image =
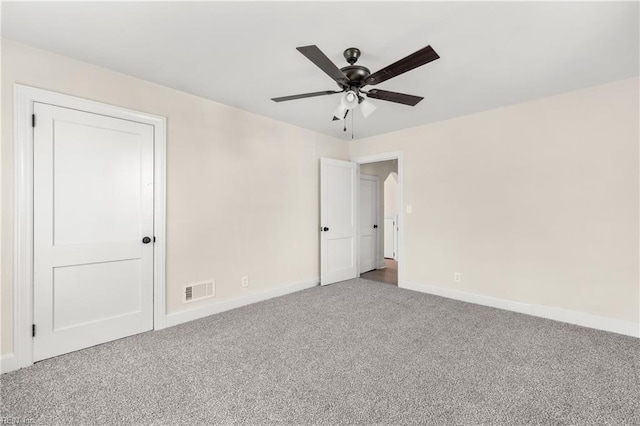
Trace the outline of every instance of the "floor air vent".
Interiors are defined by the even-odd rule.
[[[187,285],[184,288],[184,294],[183,302],[186,303],[207,298],[215,297],[215,281],[209,281],[200,283]]]

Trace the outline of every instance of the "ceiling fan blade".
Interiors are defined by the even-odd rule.
[[[274,98],[270,99],[275,102],[280,102],[293,100],[312,97],[327,95],[339,93],[342,93],[342,91],[321,91],[317,92],[302,94]]]
[[[309,46],[297,47],[297,50],[305,56],[323,71],[342,86],[350,80],[346,76],[316,45],[311,45]]]
[[[367,95],[369,98],[383,100],[402,104],[407,105],[414,106],[425,98],[422,97],[383,90],[376,89],[372,89],[367,92]]]
[[[365,79],[364,84],[375,85],[414,69],[439,58],[439,56],[431,46],[429,45],[398,61],[372,74]]]

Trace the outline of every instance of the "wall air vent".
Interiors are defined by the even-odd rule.
[[[208,298],[215,297],[215,281],[211,280],[206,282],[191,284],[184,286],[183,299],[183,303],[187,303]]]

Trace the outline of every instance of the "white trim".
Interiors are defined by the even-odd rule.
[[[154,243],[154,329],[159,330],[165,328],[166,308],[166,147],[166,132],[167,120],[165,117],[151,116],[155,120],[154,129],[154,236],[156,239]]]
[[[407,281],[399,281],[399,287],[406,289],[462,301],[501,309],[549,319],[595,329],[636,337],[640,337],[640,323],[622,320],[556,307],[520,302],[477,294],[430,284],[426,284]]]
[[[60,106],[152,125],[154,130],[154,234],[156,241],[154,248],[154,329],[165,328],[165,266],[166,240],[165,236],[166,180],[166,118],[63,94],[14,83],[14,272],[13,287],[14,293],[13,316],[14,324],[13,337],[14,351],[17,368],[25,367],[33,364],[33,353],[31,333],[31,325],[33,321],[33,132],[31,121],[35,102]]]
[[[0,361],[0,375],[8,372],[14,371],[20,368],[17,361],[17,358],[14,353],[8,353],[10,354],[5,354],[1,356]]]
[[[320,282],[318,277],[276,288],[254,293],[214,303],[191,309],[171,313],[166,316],[165,326],[169,327],[195,320],[251,304],[292,293],[318,286]]]
[[[14,296],[13,305],[13,348],[18,368],[32,364],[32,348],[29,330],[32,319],[33,245],[33,130],[31,126],[30,117],[33,112],[33,104],[28,94],[14,84],[14,230],[14,249],[13,292]]]
[[[398,259],[398,282],[400,282],[404,276],[403,258],[404,252],[404,217],[403,213],[404,200],[403,196],[404,190],[404,172],[403,151],[399,150],[351,158],[350,161],[354,162],[360,165],[370,163],[397,159],[398,189],[398,198],[397,202],[398,206],[397,210],[398,212],[397,227],[399,228],[398,235],[398,249],[396,253],[396,259]],[[359,259],[359,251],[358,256]]]

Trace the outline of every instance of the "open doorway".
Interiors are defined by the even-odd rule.
[[[360,277],[375,281],[383,282],[398,286],[398,208],[399,196],[398,159],[393,159],[365,163],[360,165],[360,195],[359,199],[360,229],[359,237],[360,253]]]
[[[388,277],[379,277],[386,282],[391,281],[400,287],[404,286],[403,229],[404,219],[403,208],[403,151],[394,151],[353,158],[349,161],[321,158],[320,165],[320,285],[326,285],[358,277],[363,273],[380,271],[392,274],[393,280]],[[395,258],[384,259],[384,201],[383,184],[377,184],[377,189],[373,191],[368,187],[369,199],[377,198],[371,203],[369,224],[362,225],[361,176],[373,168],[373,172],[385,177],[381,180],[377,175],[373,179],[374,184],[386,181],[388,176],[393,172],[397,173],[396,220]],[[362,237],[366,235],[376,243],[369,247],[367,262],[363,262]],[[388,167],[387,173],[376,171],[375,167]],[[371,163],[381,163],[377,165],[365,166]],[[363,270],[368,265],[371,269]],[[390,267],[385,271],[389,262]],[[363,226],[367,228],[363,233]]]

